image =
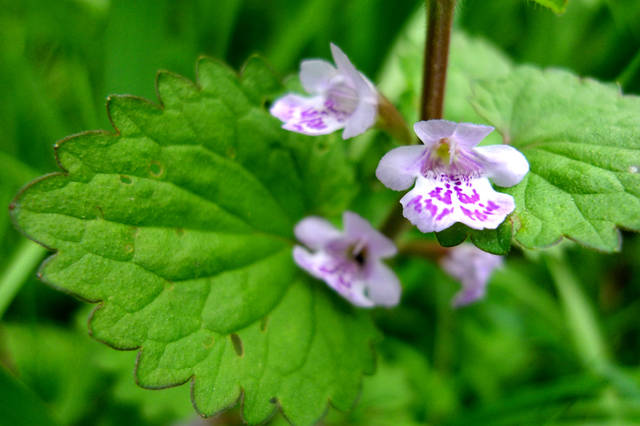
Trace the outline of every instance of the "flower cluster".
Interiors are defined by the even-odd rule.
[[[458,221],[473,229],[496,229],[515,208],[514,197],[494,190],[491,183],[504,187],[517,185],[529,171],[528,161],[519,151],[508,145],[477,146],[494,128],[484,125],[439,120],[415,122],[414,131],[423,144],[397,147],[383,156],[376,169],[376,177],[391,190],[402,191],[414,187],[401,198],[404,216],[422,232],[440,232]],[[345,212],[343,216],[344,233],[320,217],[307,217],[296,225],[295,235],[307,248],[298,245],[294,249],[294,259],[299,266],[315,277],[320,279],[353,304],[361,307],[394,306],[400,299],[400,284],[394,272],[380,260],[393,256],[397,250],[392,241],[371,227],[369,223],[355,213]],[[355,68],[344,53],[336,45],[330,44],[335,66],[323,60],[302,61],[299,77],[303,87],[311,96],[288,94],[274,102],[269,112],[283,122],[284,129],[308,135],[325,135],[341,129],[344,140],[359,135],[376,124],[385,113],[389,109],[379,107],[384,99],[369,80]],[[464,286],[453,302],[454,306],[462,306],[483,297],[491,271],[501,264],[502,258],[482,251],[471,245],[463,245],[452,250],[441,262],[443,268]]]

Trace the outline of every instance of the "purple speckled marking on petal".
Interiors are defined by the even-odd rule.
[[[423,212],[422,211],[422,207],[421,202],[422,197],[423,196],[419,195],[415,197],[408,203],[407,202],[406,208],[411,208],[409,207],[413,205],[415,211],[419,213]]]
[[[426,199],[424,200],[425,208],[429,213],[430,213],[432,217],[435,217],[438,211],[438,207],[434,204],[433,203],[431,199]]]
[[[452,200],[451,196],[453,191],[449,190],[445,191],[444,195],[442,194],[443,188],[439,187],[437,187],[429,193],[430,196],[448,205],[452,205]]]
[[[496,210],[500,208],[500,206],[491,200],[489,200],[487,204],[487,209],[490,210]]]
[[[488,215],[484,214],[478,210],[476,210],[475,209],[474,214],[478,220],[483,221],[483,222],[487,220],[487,216]]]
[[[474,216],[471,210],[468,209],[462,206],[460,206],[460,208],[464,215],[468,217],[473,220],[475,220]]]
[[[313,129],[319,130],[323,129],[327,127],[322,118],[318,117],[310,120],[304,121],[303,122],[308,128]]]
[[[307,108],[301,112],[301,117],[305,119],[308,118],[314,117],[318,115],[319,115],[319,111],[313,108]]]
[[[444,209],[443,209],[436,219],[438,221],[442,220],[445,216],[447,216],[453,212],[453,208],[446,208]]]
[[[473,190],[473,194],[471,195],[466,194],[461,190],[457,188],[456,189],[457,196],[460,202],[466,204],[474,204],[480,200],[480,197],[475,188]]]

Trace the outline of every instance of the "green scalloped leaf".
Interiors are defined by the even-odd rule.
[[[339,136],[312,138],[281,130],[279,121],[268,114],[263,104],[282,87],[269,69],[258,59],[249,60],[240,78],[226,66],[204,58],[198,63],[197,84],[169,72],[158,73],[157,90],[161,106],[133,96],[110,96],[107,108],[116,133],[90,132],[72,136],[56,144],[57,161],[64,172],[47,175],[31,183],[11,204],[13,220],[27,236],[57,251],[41,267],[41,279],[62,290],[98,305],[89,321],[90,333],[97,339],[117,349],[139,350],[135,378],[144,388],[161,388],[191,381],[193,402],[198,412],[208,416],[242,402],[245,420],[253,424],[267,419],[279,405],[286,417],[296,424],[311,424],[324,414],[329,400],[337,409],[350,409],[358,394],[362,374],[373,371],[372,341],[378,336],[367,313],[354,310],[319,282],[305,276],[292,262],[293,225],[309,213],[328,215],[341,213],[355,192],[354,176]]]
[[[566,71],[554,70],[543,71],[532,67],[520,67],[507,77],[485,81],[476,85],[472,102],[479,113],[495,126],[505,141],[520,150],[529,160],[531,171],[517,186],[500,190],[514,196],[517,207],[511,216],[514,227],[515,240],[527,248],[543,248],[551,245],[566,237],[588,247],[609,252],[619,250],[621,242],[619,227],[635,231],[640,231],[640,97],[623,95],[617,87],[578,77]]]

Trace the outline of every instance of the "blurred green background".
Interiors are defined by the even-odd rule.
[[[0,206],[0,315],[4,314],[0,331],[0,424],[141,425],[200,424],[190,405],[188,386],[162,391],[141,390],[134,385],[132,371],[136,354],[114,351],[86,337],[86,319],[91,308],[38,282],[34,273],[45,252],[29,243],[12,228],[6,208],[19,188],[34,177],[57,170],[52,149],[54,142],[72,133],[90,129],[111,129],[104,107],[106,95],[125,92],[155,100],[154,79],[157,69],[167,69],[194,79],[194,61],[200,53],[223,59],[238,69],[250,54],[260,52],[283,77],[295,72],[302,57],[328,57],[330,40],[342,47],[359,69],[375,81],[400,33],[421,6],[421,1],[345,0],[0,0]],[[395,264],[405,287],[404,303],[395,310],[374,312],[386,338],[380,346],[379,373],[365,380],[361,401],[352,414],[329,412],[325,424],[399,425],[406,424],[640,424],[640,238],[628,234],[621,255],[601,255],[567,244],[546,254],[514,251],[505,268],[494,275],[486,302],[454,312],[448,304],[458,285],[427,260],[401,259]],[[636,0],[572,0],[562,17],[526,0],[465,0],[457,8],[456,27],[471,36],[488,40],[517,62],[568,68],[581,75],[619,83],[625,92],[640,94],[640,3]],[[234,425],[241,422],[235,410],[209,422]]]

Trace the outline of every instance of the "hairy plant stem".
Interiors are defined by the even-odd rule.
[[[427,16],[427,27],[424,58],[422,91],[420,113],[420,120],[439,119],[443,117],[443,112],[450,39],[456,0],[426,0]],[[397,203],[381,227],[381,232],[394,240],[406,227],[407,223],[402,214],[403,206]]]
[[[455,0],[426,0],[428,21],[425,48],[425,59],[423,69],[423,84],[421,102],[421,112],[420,116],[422,120],[438,119],[443,117],[443,110],[451,31],[455,6]]]

